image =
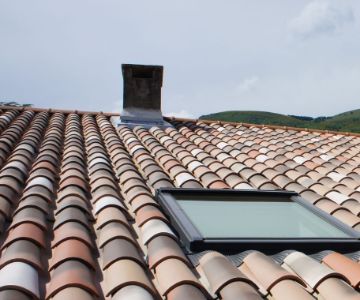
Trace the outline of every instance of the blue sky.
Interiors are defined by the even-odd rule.
[[[311,116],[329,115],[360,108],[360,1],[353,0],[273,1],[242,1],[238,0],[216,1],[211,0],[179,1],[65,0],[60,1],[20,0],[0,0],[0,101],[15,101],[32,104],[36,107],[110,111],[122,111],[122,82],[121,63],[156,64],[164,65],[163,110],[164,114],[193,117],[208,113],[226,110],[259,110]]]

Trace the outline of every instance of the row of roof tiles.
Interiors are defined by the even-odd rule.
[[[353,137],[322,136],[310,133],[276,132],[266,129],[253,131],[248,128],[173,122],[175,128],[163,130],[157,128],[147,129],[139,127],[132,130],[123,125],[116,131],[107,117],[100,114],[95,116],[57,113],[5,112],[7,121],[0,138],[14,131],[8,150],[0,153],[4,163],[0,171],[1,211],[3,233],[0,272],[0,296],[6,299],[52,298],[59,299],[75,296],[79,299],[107,298],[120,299],[154,299],[161,297],[168,299],[204,299],[217,296],[222,299],[237,299],[242,296],[251,299],[265,297],[275,299],[310,299],[315,296],[325,299],[357,299],[360,279],[357,256],[348,257],[331,252],[317,260],[298,252],[287,251],[283,260],[277,261],[261,253],[251,251],[244,254],[240,264],[231,264],[231,258],[213,252],[202,254],[198,263],[194,264],[187,258],[171,225],[153,196],[156,188],[163,187],[252,188],[276,189],[281,187],[275,180],[279,175],[289,179],[293,187],[303,186],[287,174],[294,169],[308,177],[312,171],[322,177],[314,180],[332,178],[314,169],[304,172],[303,166],[292,159],[278,162],[270,152],[279,152],[286,147],[273,147],[285,140],[296,140],[291,145],[294,149],[301,148],[319,152],[323,149],[340,161],[334,152],[340,153],[350,165],[359,158],[359,140]],[[328,193],[322,195],[308,187],[300,191],[304,197],[315,204],[325,200],[338,206],[331,213],[357,229],[357,222],[351,223],[348,218],[358,218],[356,212],[344,205],[358,200],[354,197],[338,204],[328,197]],[[350,188],[350,184],[340,183],[344,178],[356,181],[357,169],[353,168],[338,184]],[[349,170],[345,165],[332,163],[334,172],[341,174],[339,167]],[[322,183],[333,190],[336,186]],[[344,212],[341,216],[334,214],[338,211]],[[283,187],[291,189],[288,184]]]

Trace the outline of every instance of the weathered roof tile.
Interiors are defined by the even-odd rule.
[[[283,189],[298,191],[303,198],[357,230],[360,230],[360,198],[359,137],[328,133],[323,133],[215,122],[170,120],[174,127],[167,129],[120,126],[116,131],[107,115],[53,112],[6,110],[0,113],[0,229],[4,230],[0,263],[0,297],[16,299],[44,298],[59,299],[74,298],[87,300],[108,295],[115,299],[157,299],[161,293],[169,300],[209,298],[208,291],[223,299],[260,299],[264,296],[280,299],[313,299],[313,296],[326,299],[359,299],[358,294],[353,287],[359,288],[358,263],[343,255],[332,252],[324,256],[321,263],[304,254],[289,251],[281,266],[271,258],[260,252],[243,253],[239,269],[232,265],[230,258],[220,254],[208,253],[200,260],[197,273],[183,251],[181,242],[153,195],[158,187],[260,189]],[[22,269],[22,276],[3,276]],[[150,282],[155,274],[155,288]]]

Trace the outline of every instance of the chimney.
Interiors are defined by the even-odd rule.
[[[122,71],[124,83],[123,98],[123,110],[120,117],[122,124],[126,124],[132,126],[140,125],[148,127],[155,126],[171,126],[163,120],[161,109],[161,92],[163,73],[163,66],[142,65],[126,64],[122,64]]]

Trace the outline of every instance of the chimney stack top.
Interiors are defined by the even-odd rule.
[[[153,65],[122,64],[122,71],[124,83],[123,100],[123,111],[121,114],[121,120],[123,123],[140,124],[156,125],[160,126],[165,125],[162,115],[161,108],[161,90],[163,78],[163,66]]]

